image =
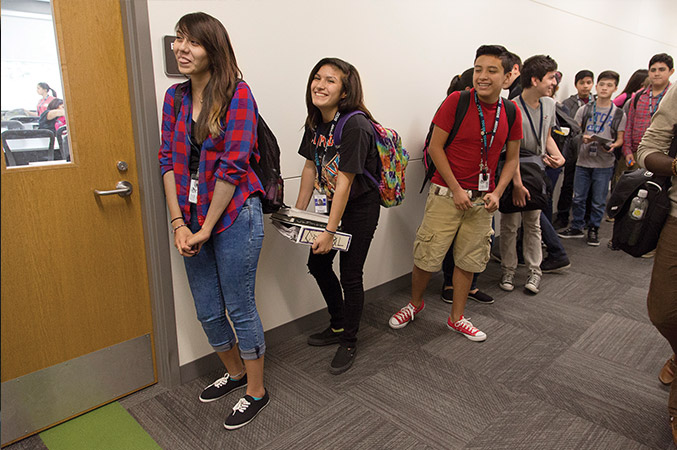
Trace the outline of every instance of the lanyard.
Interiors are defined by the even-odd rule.
[[[543,121],[543,108],[541,99],[539,98],[540,121],[539,126],[539,131],[537,135],[534,124],[529,111],[523,99],[522,95],[520,95],[520,101],[523,107],[523,110],[527,113],[527,117],[531,127],[533,133],[537,138],[537,147],[539,150],[542,146],[542,142],[541,137],[542,137]]]
[[[487,136],[485,120],[477,93],[475,90],[474,92],[475,101],[480,120],[482,141],[482,151],[484,160],[480,164],[482,173],[486,174],[488,169],[488,152],[493,144],[499,122],[502,105],[502,98],[499,97],[498,103],[496,109],[496,114],[493,129],[491,133],[491,139],[487,145]]]
[[[322,164],[324,157],[326,153],[327,147],[332,140],[334,129],[337,124],[340,115],[341,114],[337,111],[332,121],[326,143],[321,157],[319,156],[320,151],[319,144],[320,140],[319,131],[319,126],[315,133],[315,161],[317,172],[318,181],[320,186],[324,187],[324,184],[322,180]]]
[[[606,124],[611,122],[612,112],[614,106],[613,102],[609,109],[606,119],[602,121],[600,127],[597,127],[596,122],[597,124],[596,113],[596,100],[593,103],[593,113],[592,117],[593,123],[593,128],[595,133],[598,134],[602,133]]]
[[[663,97],[669,86],[669,83],[664,90],[660,93],[656,100],[656,104],[652,111],[653,95],[653,90],[651,86],[648,88],[649,92],[649,109],[650,115],[651,117],[655,113],[658,108],[659,104]]]

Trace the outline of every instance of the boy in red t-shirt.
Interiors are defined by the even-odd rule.
[[[448,147],[443,147],[453,126],[460,92],[451,93],[432,120],[435,125],[429,145],[430,155],[437,169],[432,179],[422,223],[419,227],[414,245],[414,265],[412,275],[412,294],[410,303],[391,317],[389,325],[396,329],[406,326],[425,305],[422,296],[433,273],[440,270],[446,253],[453,242],[455,266],[453,277],[454,290],[452,311],[447,320],[448,327],[474,341],[486,340],[486,334],[474,327],[463,315],[473,274],[484,270],[489,259],[492,217],[498,206],[500,197],[512,177],[518,162],[519,142],[522,137],[522,117],[518,113],[510,130],[504,101],[500,96],[502,87],[510,75],[511,65],[508,53],[502,46],[484,45],[476,51],[470,105],[457,134]],[[501,150],[507,142],[506,159],[500,178],[496,184],[495,174]]]

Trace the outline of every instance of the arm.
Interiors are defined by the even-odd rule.
[[[514,174],[512,178],[513,186],[513,204],[517,206],[522,207],[526,206],[526,202],[530,199],[530,195],[528,190],[522,183],[520,171],[519,164],[517,164]]]
[[[561,153],[554,140],[551,134],[551,127],[548,131],[548,137],[546,143],[546,154],[544,157],[544,163],[550,167],[555,168],[561,167],[565,163],[565,159]]]
[[[666,154],[670,148],[671,142],[674,136],[673,127],[677,122],[677,89],[673,86],[666,94],[654,116],[653,116],[651,124],[645,133],[639,145],[637,153],[638,163],[643,167],[659,175],[668,176],[673,175],[671,164],[675,160]]]
[[[64,116],[65,115],[65,111],[60,108],[56,108],[58,109],[54,109],[47,112],[47,116],[46,116],[48,120],[52,120],[58,117]]]
[[[462,210],[467,210],[472,207],[472,203],[466,191],[462,189],[455,177],[450,166],[444,149],[444,145],[449,134],[435,124],[429,145],[429,152],[436,168],[453,194],[454,203],[457,209]]]
[[[235,185],[221,179],[217,179],[215,184],[213,196],[204,222],[200,230],[197,233],[190,235],[186,241],[186,245],[193,250],[195,255],[199,252],[201,247],[210,237],[213,229],[227,207],[231,200],[235,190]]]
[[[296,209],[306,210],[310,202],[314,188],[314,181],[317,170],[313,161],[306,159],[302,172],[299,192],[295,206]]]
[[[624,131],[621,131],[617,132],[617,140],[610,144],[608,150],[606,149],[604,150],[608,153],[612,153],[616,147],[617,148],[623,147],[624,141],[624,136],[625,132]]]
[[[329,220],[326,229],[332,231],[336,231],[340,222],[349,198],[351,187],[354,180],[355,174],[339,171],[337,175],[336,186],[333,197],[331,210],[329,216]],[[333,241],[333,234],[327,231],[323,231],[315,240],[312,246],[313,253],[318,254],[323,254],[327,253],[332,249]]]
[[[178,203],[175,181],[174,170],[169,170],[163,174],[163,181],[166,199],[171,218],[181,218],[171,224],[174,231],[174,244],[181,255],[187,257],[192,256],[196,253],[186,241],[192,236],[192,233],[183,220],[183,216]]]
[[[498,209],[500,199],[507,186],[518,169],[520,140],[510,140],[506,146],[506,160],[498,182],[494,191],[485,195],[484,197],[485,207],[489,212],[493,212]]]

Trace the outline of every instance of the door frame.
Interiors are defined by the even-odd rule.
[[[169,239],[169,230],[164,192],[157,156],[160,144],[160,138],[149,20],[147,0],[120,0],[128,77],[130,101],[133,125],[144,238],[152,313],[156,365],[158,384],[169,389],[181,383],[176,322]]]

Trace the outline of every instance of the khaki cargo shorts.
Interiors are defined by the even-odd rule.
[[[452,243],[454,244],[453,254],[455,263],[458,267],[468,272],[476,273],[484,271],[490,256],[491,238],[494,233],[491,226],[493,214],[488,212],[481,202],[472,199],[474,203],[479,203],[469,210],[463,211],[456,209],[451,192],[435,184],[431,184],[426,203],[424,217],[422,222],[417,231],[414,247],[414,264],[419,268],[428,272],[436,272],[441,270],[444,258]]]

